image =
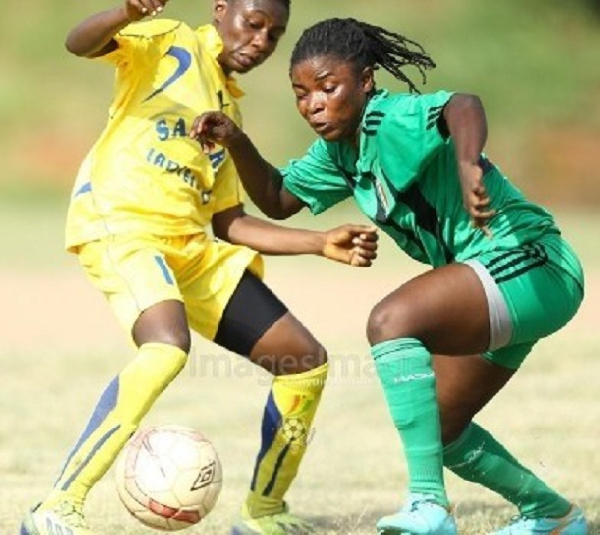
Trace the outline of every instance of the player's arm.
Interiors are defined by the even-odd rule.
[[[117,43],[114,39],[115,34],[132,22],[140,20],[147,16],[153,16],[161,12],[167,0],[126,0],[124,5],[92,15],[84,20],[72,30],[67,37],[65,44],[68,51],[78,56],[91,58],[101,56],[111,52],[117,48]]]
[[[282,177],[278,170],[263,158],[248,136],[226,115],[220,112],[206,112],[195,119],[189,136],[198,139],[206,151],[210,150],[215,143],[227,148],[235,164],[237,171],[247,193],[259,209],[270,218],[279,220],[287,218],[301,210],[305,205],[284,187]]]
[[[275,255],[290,255],[313,254],[357,267],[369,267],[377,255],[377,232],[374,227],[347,224],[327,231],[321,232],[284,227],[249,215],[244,212],[242,205],[238,205],[213,215],[212,224],[214,236],[234,244],[244,245],[264,254]]]
[[[494,215],[494,211],[490,209],[490,200],[483,181],[483,173],[479,163],[480,157],[487,139],[487,122],[484,108],[480,98],[474,95],[456,93],[452,96],[444,108],[444,118],[448,131],[454,142],[459,174],[463,195],[463,203],[474,225],[485,230],[487,222]]]

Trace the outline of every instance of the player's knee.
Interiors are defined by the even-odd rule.
[[[292,352],[280,356],[276,359],[275,366],[277,375],[286,375],[304,373],[324,365],[327,361],[327,354],[325,348],[315,341],[312,343],[305,343],[300,347],[296,346]]]
[[[135,343],[139,346],[148,343],[159,343],[176,347],[189,354],[191,346],[191,335],[182,302],[170,300],[155,305],[144,311],[137,320],[133,326],[132,333]]]
[[[145,337],[141,342],[138,339],[138,345],[145,343],[157,343],[174,346],[182,350],[187,354],[190,352],[191,346],[191,335],[189,329],[185,328],[173,328],[169,329],[156,330],[151,334]]]
[[[405,306],[399,303],[395,303],[393,307],[384,301],[374,307],[369,316],[367,324],[367,335],[369,342],[372,346],[384,341],[405,337],[414,336],[409,327],[410,310]]]
[[[299,367],[302,371],[309,371],[323,365],[327,362],[327,353],[324,347],[320,345],[316,340],[310,346],[305,354],[300,358]]]
[[[168,344],[178,347],[187,354],[189,354],[191,347],[191,335],[189,329],[170,332],[165,336],[166,340],[162,342]]]

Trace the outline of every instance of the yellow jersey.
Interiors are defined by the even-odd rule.
[[[81,165],[73,188],[66,224],[66,249],[76,252],[79,245],[113,234],[134,232],[168,236],[179,236],[204,233],[214,214],[241,203],[243,192],[233,163],[225,150],[218,146],[208,155],[203,153],[197,141],[190,139],[188,134],[195,117],[207,110],[221,110],[241,125],[241,118],[236,100],[243,94],[232,79],[225,76],[217,60],[222,47],[221,39],[212,24],[194,30],[180,21],[162,19],[131,24],[116,35],[117,49],[101,58],[116,67],[115,97],[110,107],[107,125]]]

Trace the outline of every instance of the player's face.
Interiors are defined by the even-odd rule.
[[[336,141],[345,140],[355,143],[361,118],[369,95],[374,86],[372,69],[368,68],[359,73],[353,64],[330,56],[318,56],[301,61],[292,67],[290,75],[293,89],[295,93],[297,109],[317,134],[327,141]]]
[[[231,72],[246,73],[264,62],[274,52],[279,40],[285,32],[288,23],[289,13],[283,2],[276,0],[214,0],[214,23],[223,42],[223,49],[218,58],[220,64],[227,75]]]

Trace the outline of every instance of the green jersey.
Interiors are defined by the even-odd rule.
[[[317,140],[301,159],[293,160],[280,170],[284,178],[284,187],[317,214],[352,196],[363,213],[385,232],[412,258],[435,267],[458,261],[464,261],[493,250],[507,250],[536,241],[545,234],[559,232],[551,215],[539,206],[527,201],[519,191],[483,153],[479,160],[484,172],[484,182],[496,214],[490,221],[491,238],[472,226],[463,204],[454,145],[440,118],[444,107],[453,94],[445,91],[428,94],[391,94],[385,90],[377,92],[369,102],[362,119],[358,151],[348,143]]]

